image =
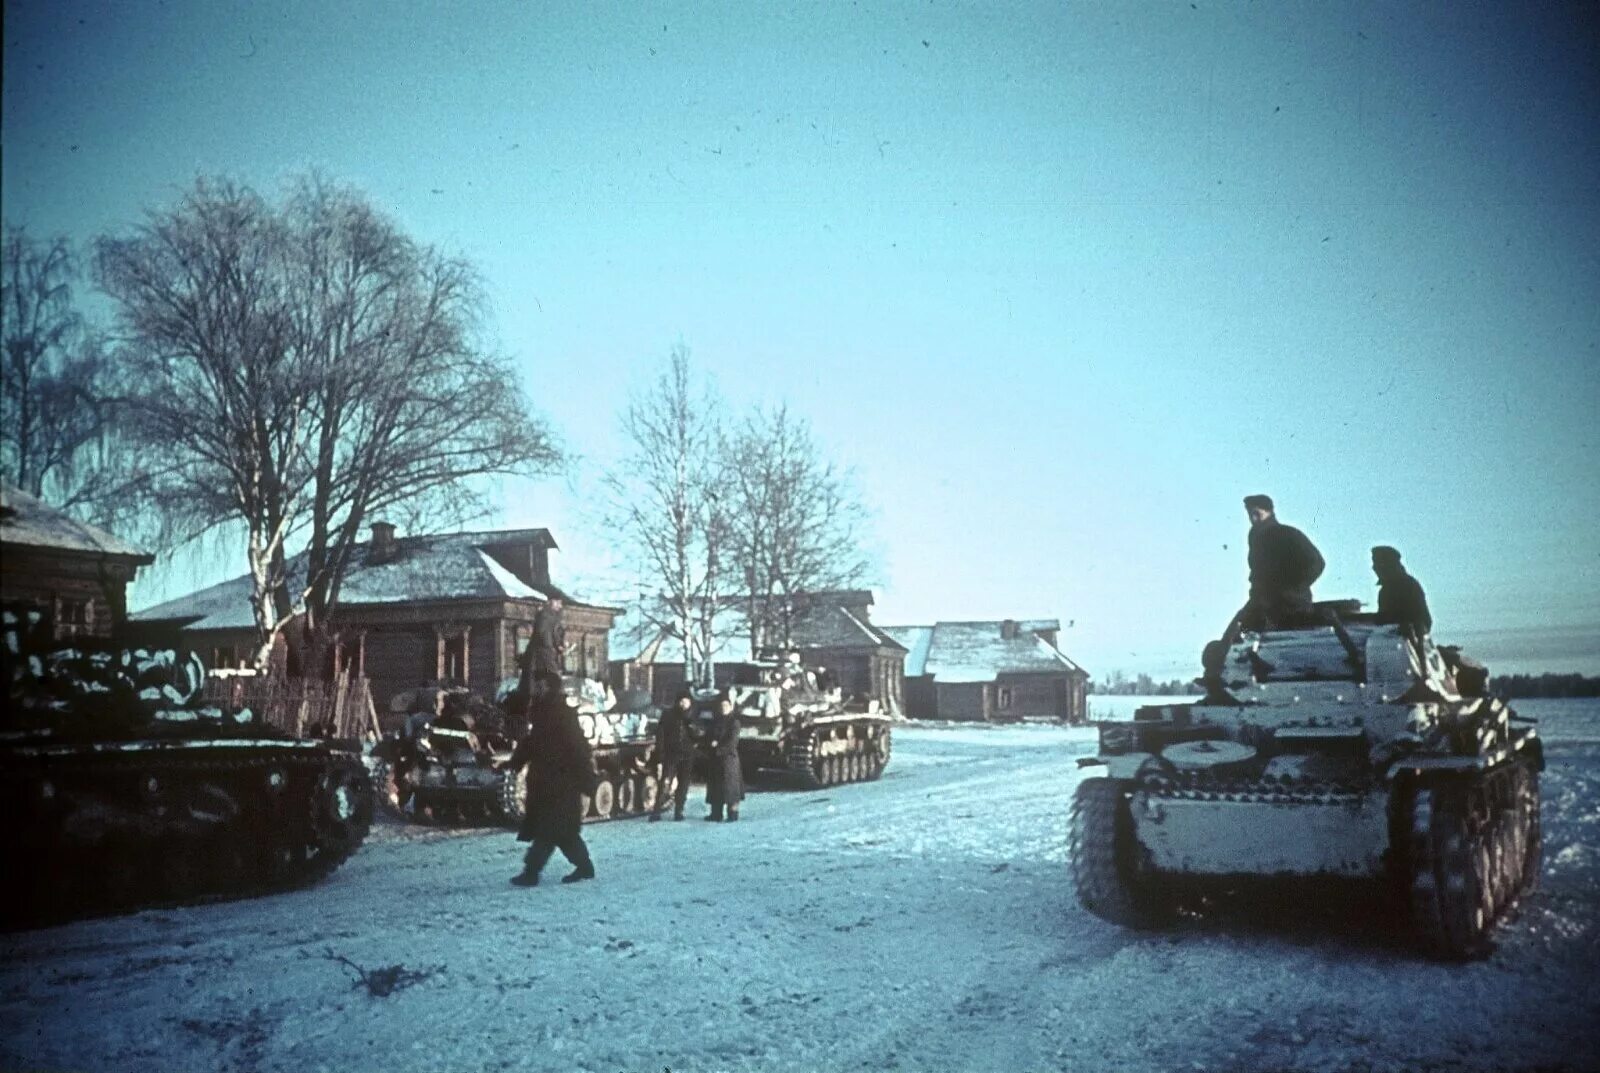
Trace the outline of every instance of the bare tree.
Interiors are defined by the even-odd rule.
[[[862,585],[870,572],[870,562],[864,543],[868,518],[848,472],[823,458],[807,423],[780,407],[750,416],[731,436],[725,448],[724,472],[728,475],[729,556],[738,564],[746,585],[752,658],[774,649],[789,649],[795,624],[807,612],[814,594]]]
[[[299,181],[281,209],[234,183],[200,181],[174,210],[152,214],[129,238],[100,240],[97,261],[100,284],[118,304],[136,391],[131,403],[131,434],[161,451],[162,464],[140,474],[140,485],[182,536],[240,520],[246,529],[258,638],[257,664],[263,666],[282,627],[303,609],[310,648],[303,666],[319,672],[344,576],[364,522],[386,511],[408,509],[438,521],[463,517],[483,505],[474,479],[493,474],[547,472],[562,458],[547,429],[534,419],[509,361],[481,343],[482,287],[469,265],[411,241],[357,193],[313,177]],[[298,538],[305,541],[304,569],[291,575],[285,549]]]
[[[109,479],[107,441],[113,401],[109,366],[97,339],[86,330],[73,302],[72,288],[78,277],[77,265],[65,238],[39,243],[22,228],[6,224],[0,256],[0,317],[3,321],[3,364],[0,368],[0,469],[24,491],[68,509],[93,503],[105,494]]]
[[[152,212],[130,236],[97,242],[96,278],[117,305],[126,344],[121,356],[130,385],[125,433],[147,463],[134,477],[142,498],[160,513],[169,535],[182,540],[231,521],[243,522],[257,636],[256,664],[264,667],[278,634],[294,612],[288,591],[285,547],[311,477],[303,440],[310,423],[307,373],[287,346],[291,321],[283,283],[288,242],[281,220],[257,194],[234,183],[199,181],[174,209]]]
[[[694,384],[688,348],[680,344],[672,349],[667,366],[650,386],[632,395],[620,421],[628,446],[627,455],[603,477],[608,493],[607,517],[623,553],[642,579],[642,613],[648,623],[666,631],[683,646],[686,680],[710,683],[714,644],[715,598],[722,569],[723,511],[717,496],[719,444],[716,416],[721,409],[711,388]]]
[[[480,321],[485,304],[482,286],[470,264],[411,241],[355,191],[312,177],[300,181],[286,211],[291,247],[289,287],[293,346],[310,372],[312,492],[309,508],[304,605],[313,661],[319,666],[344,575],[365,522],[403,507],[438,524],[482,513],[486,506],[476,477],[551,472],[562,459],[548,428],[533,418],[509,360],[480,343]]]

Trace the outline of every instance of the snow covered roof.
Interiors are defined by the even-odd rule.
[[[882,630],[907,649],[908,654],[905,660],[904,673],[907,677],[922,677],[925,673],[925,667],[934,631],[934,626],[885,626]]]
[[[531,586],[485,550],[523,542],[539,542],[553,547],[547,529],[534,529],[401,537],[393,540],[393,552],[377,561],[369,561],[370,542],[358,543],[340,589],[340,604],[347,606],[476,599],[522,599],[542,601],[551,596],[569,597],[554,585]],[[251,577],[245,575],[132,614],[135,621],[180,621],[193,630],[252,628]],[[289,562],[291,592],[304,586],[305,559],[303,552]]]
[[[97,527],[80,521],[7,483],[0,497],[0,544],[15,546],[128,557],[145,564],[153,562],[153,555]]]
[[[1002,674],[1050,673],[1085,674],[1078,666],[1038,633],[1059,630],[1059,620],[1016,620],[1014,635],[1008,637],[1005,621],[940,622],[930,626],[887,626],[882,628],[908,649],[905,672],[908,677],[930,676],[939,681],[952,683],[992,681]]]

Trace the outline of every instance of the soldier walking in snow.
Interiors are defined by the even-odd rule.
[[[686,686],[675,698],[674,705],[663,714],[657,729],[656,756],[659,763],[659,790],[650,815],[650,822],[659,821],[668,796],[667,789],[671,785],[675,821],[684,820],[684,810],[694,762],[697,732],[692,711],[693,699],[690,691]]]
[[[516,838],[529,843],[523,871],[510,881],[516,886],[534,886],[550,856],[558,848],[574,866],[574,871],[562,879],[563,884],[595,878],[595,870],[581,831],[586,795],[592,795],[598,783],[591,748],[565,695],[559,675],[545,674],[538,679],[536,699],[530,709],[530,730],[519,743],[505,766],[512,774],[526,764],[528,768],[527,808]]]
[[[727,811],[727,822],[738,821],[738,807],[744,796],[744,787],[738,749],[740,722],[730,695],[725,691],[718,696],[716,713],[706,736],[706,743],[711,754],[707,775],[707,802],[710,812],[706,820],[720,823],[724,817],[724,806]]]

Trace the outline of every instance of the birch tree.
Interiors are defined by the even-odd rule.
[[[509,361],[484,343],[480,322],[487,303],[471,266],[410,239],[359,194],[314,176],[296,182],[283,206],[273,206],[247,188],[225,180],[199,182],[174,209],[154,212],[128,236],[103,238],[97,245],[97,279],[117,306],[130,379],[137,387],[129,401],[129,434],[155,462],[139,474],[138,488],[180,538],[238,521],[244,528],[258,638],[257,666],[265,665],[277,637],[291,617],[305,613],[306,669],[320,672],[345,573],[363,525],[383,512],[403,509],[441,524],[481,509],[483,493],[476,479],[495,474],[547,472],[562,460],[552,435],[532,413]],[[305,542],[303,565],[291,578],[287,548]]]
[[[730,435],[724,450],[723,472],[727,475],[728,554],[745,580],[752,659],[791,648],[795,624],[809,610],[814,594],[863,585],[871,569],[865,545],[868,517],[849,472],[824,457],[807,423],[780,406],[751,415]]]
[[[682,646],[686,680],[709,685],[714,648],[716,598],[722,577],[723,510],[718,499],[720,440],[716,419],[722,408],[711,387],[693,382],[689,349],[681,344],[672,349],[665,368],[649,386],[633,394],[622,413],[621,430],[627,446],[625,456],[602,478],[608,495],[607,515],[621,551],[641,579],[641,611],[647,623],[666,631]]]

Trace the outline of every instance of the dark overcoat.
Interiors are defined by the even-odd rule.
[[[1273,520],[1251,527],[1248,537],[1251,603],[1264,610],[1278,609],[1309,610],[1312,603],[1311,586],[1322,574],[1326,563],[1319,551],[1300,529]]]
[[[564,673],[563,651],[565,647],[565,632],[561,613],[545,606],[536,611],[527,654],[528,666],[530,674],[552,673],[559,676]]]
[[[714,806],[735,806],[743,800],[745,794],[737,743],[740,729],[740,722],[736,713],[724,715],[720,713],[714,716],[706,737],[706,743],[711,754],[707,772],[707,804]]]
[[[534,704],[531,730],[518,744],[507,765],[513,773],[525,764],[528,769],[527,809],[516,837],[523,842],[537,840],[558,843],[579,835],[585,807],[584,795],[592,793],[599,782],[590,746],[579,724],[576,712],[563,697],[539,698]]]
[[[697,740],[696,716],[692,708],[686,711],[674,705],[663,713],[657,727],[656,742],[657,759],[668,764],[693,757]]]
[[[1380,578],[1377,609],[1377,622],[1382,623],[1396,623],[1410,628],[1421,634],[1431,632],[1432,621],[1423,588],[1417,580],[1401,567],[1393,573],[1387,573]]]

